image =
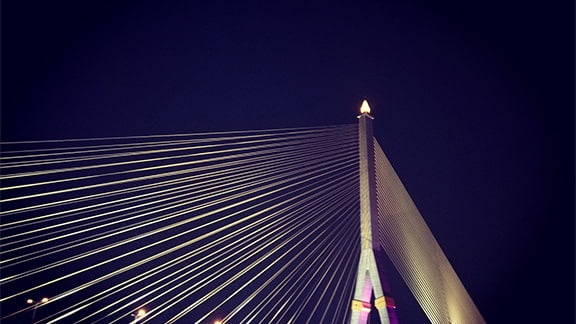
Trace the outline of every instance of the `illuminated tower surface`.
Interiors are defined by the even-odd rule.
[[[382,250],[378,238],[378,217],[376,196],[374,142],[372,127],[373,118],[370,114],[370,107],[365,99],[360,109],[359,122],[359,168],[360,184],[361,252],[358,267],[354,297],[351,307],[352,311],[350,320],[351,324],[366,324],[372,306],[371,302],[372,292],[374,296],[374,306],[377,310],[382,324],[397,324],[394,301],[390,296],[390,290],[385,278],[382,257]]]

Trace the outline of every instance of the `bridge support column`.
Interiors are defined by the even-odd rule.
[[[351,307],[350,324],[363,324],[367,322],[371,308],[371,297],[374,292],[375,306],[382,324],[391,324],[391,316],[394,320],[393,324],[397,323],[394,315],[389,314],[390,309],[387,305],[385,294],[389,294],[386,282],[382,282],[381,276],[384,272],[382,263],[379,259],[381,255],[381,249],[377,234],[378,222],[375,175],[374,143],[372,127],[373,118],[370,114],[370,107],[365,99],[360,110],[362,114],[358,116],[359,122],[359,165],[360,187],[360,226],[361,252],[358,267],[355,291]],[[385,293],[383,284],[386,289]]]
[[[383,289],[379,271],[373,250],[362,249],[358,269],[354,298],[352,302],[352,312],[350,324],[366,324],[367,320],[372,307],[371,302],[372,294],[374,294],[374,306],[378,312],[381,324],[391,324],[391,318],[388,307],[393,307],[393,305],[387,305],[387,300],[392,300],[386,297]]]

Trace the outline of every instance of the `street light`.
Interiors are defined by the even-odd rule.
[[[135,317],[138,318],[144,317],[146,314],[146,310],[143,308],[142,308],[138,310]]]
[[[146,315],[147,311],[145,310],[147,309],[141,308],[137,310],[136,313],[131,314],[132,317],[134,317],[134,321],[132,322],[135,322],[142,318]]]
[[[50,300],[48,299],[50,298],[44,297],[39,301],[37,301],[37,302],[32,299],[28,299],[27,298],[26,303],[30,305],[34,305],[32,314],[31,323],[35,323],[34,322],[36,311],[39,305],[42,304],[46,303]]]

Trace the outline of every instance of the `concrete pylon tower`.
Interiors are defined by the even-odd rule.
[[[374,292],[374,305],[378,312],[381,324],[397,324],[394,301],[390,296],[388,284],[385,279],[382,258],[382,250],[378,238],[378,219],[376,195],[374,145],[372,122],[373,118],[370,114],[370,109],[368,102],[364,100],[360,109],[359,122],[359,145],[360,207],[361,252],[358,267],[354,297],[351,307],[352,311],[350,320],[350,324],[363,324],[367,322],[369,314],[372,308],[371,297]]]

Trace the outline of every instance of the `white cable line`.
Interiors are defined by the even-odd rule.
[[[338,285],[334,286],[331,286],[337,274],[343,271],[336,271],[341,269],[343,266],[345,258],[344,256],[353,254],[349,248],[353,245],[342,244],[342,242],[338,242],[341,243],[335,246],[340,248],[342,252],[344,250],[341,257],[337,258],[338,262],[335,266],[334,270],[330,271],[331,275],[328,281],[325,285],[320,298],[318,298],[313,310],[310,314],[310,316],[307,321],[307,323],[310,323],[313,315],[315,315],[316,311],[325,297],[328,292],[329,287],[333,289],[328,301],[323,301],[327,305],[331,305],[330,303],[333,299],[334,294],[337,290],[333,288],[339,287]],[[321,318],[320,323],[324,323],[324,319],[326,316],[329,307],[326,307],[323,313]],[[334,263],[332,263],[327,270],[334,268]],[[345,245],[349,247],[345,251],[344,249]],[[328,271],[324,272],[327,276]],[[340,280],[337,281],[340,282]]]
[[[296,261],[301,254],[307,253],[307,255],[304,259],[299,261],[300,264],[307,261],[310,258],[322,247],[323,249],[320,255],[327,254],[325,258],[316,258],[315,261],[324,260],[317,268],[318,269],[322,268],[322,264],[338,252],[342,252],[334,249],[330,249],[329,241],[330,241],[329,235],[325,234],[324,240],[313,246],[312,251],[307,251],[306,248],[301,249],[290,261],[281,263],[284,265],[272,275],[270,275],[266,281],[240,304],[236,307],[221,320],[224,324],[233,317],[265,288],[273,282],[278,276],[284,272],[289,265]],[[335,233],[343,236],[343,232],[350,232],[347,226],[349,221],[347,222],[343,222],[334,230],[339,230]],[[230,295],[216,307],[216,309],[223,304],[242,289],[237,289],[234,293]],[[328,252],[325,250],[331,250]],[[295,270],[291,271],[295,273]],[[333,258],[334,261],[336,258]]]
[[[217,195],[224,194],[228,194],[234,191],[242,189],[245,190],[245,184],[241,187],[235,188],[234,187],[230,188],[231,183],[227,181],[225,185],[215,186],[209,189],[214,190],[219,187],[228,187],[228,189],[222,192],[214,191],[209,195],[214,198]],[[268,178],[264,173],[261,178],[267,177],[263,180],[256,181],[252,181],[252,183],[257,184],[264,182],[268,182],[274,179],[289,175],[292,173],[285,173],[283,174],[281,173]],[[296,169],[299,171],[307,169],[302,167],[303,165],[294,164],[289,166],[284,172],[286,172],[291,169]],[[320,160],[316,160],[315,167],[321,166],[327,163],[318,163],[322,161],[321,158]],[[188,204],[186,201],[185,203],[181,203],[175,206],[179,206]],[[132,220],[132,218],[127,218],[126,221]],[[341,159],[333,159],[331,160],[336,161]],[[235,196],[228,198],[232,199],[236,197]],[[141,215],[137,217],[142,217],[146,215]],[[295,173],[295,170],[289,172]],[[200,199],[196,199],[195,201],[200,201]],[[138,225],[136,224],[132,224],[131,226]],[[7,245],[3,245],[4,249]],[[173,198],[178,198],[177,196]]]
[[[289,201],[284,201],[280,204],[286,204],[291,201],[297,201],[295,202],[299,201],[296,199],[301,196],[302,196],[302,194],[297,197],[293,197],[288,200]],[[267,208],[267,210],[269,209],[271,208]],[[304,196],[305,198],[305,195]]]
[[[255,135],[249,135],[230,137],[197,138],[193,139],[173,141],[159,141],[139,143],[117,144],[99,145],[91,146],[71,147],[51,148],[34,150],[12,151],[3,151],[2,154],[27,153],[48,152],[67,150],[65,152],[22,155],[23,156],[4,156],[0,157],[1,160],[16,159],[20,159],[40,157],[92,153],[98,152],[131,149],[137,149],[151,147],[189,144],[196,143],[203,143],[234,140],[251,138],[279,136],[284,136],[294,134],[312,134],[320,132],[345,132],[349,131],[350,127],[344,127],[325,130],[321,129],[317,130],[309,130],[280,133],[274,133]]]
[[[293,199],[289,199],[292,200],[297,201],[299,200]],[[175,296],[174,298],[176,298]]]
[[[217,164],[170,172],[157,175],[154,175],[136,178],[136,181],[153,179],[163,177],[173,176],[199,172],[209,175],[213,173],[205,173],[209,170],[216,169],[249,163],[256,161],[265,160],[279,154],[287,154],[292,151],[283,152],[282,150],[277,152],[265,152],[269,154],[262,154],[262,156],[258,156],[237,161],[230,161]],[[86,196],[78,197],[55,202],[48,203],[11,210],[5,211],[0,211],[0,215],[10,215],[20,213],[24,211],[28,211],[55,206],[92,199],[104,197],[112,193],[119,193],[129,192],[131,188],[114,191]],[[106,174],[107,175],[114,175],[126,172],[118,172],[120,173]],[[91,177],[102,177],[102,175],[89,176]],[[24,222],[27,220],[23,220],[14,223]],[[118,181],[112,184],[120,183]],[[247,155],[239,157],[243,158]],[[213,160],[207,162],[215,162]],[[79,180],[77,178],[71,180]],[[148,185],[140,187],[148,187]],[[1,227],[4,224],[0,224]],[[223,159],[218,159],[219,161]]]
[[[0,145],[27,144],[46,143],[76,142],[85,141],[121,140],[132,139],[155,138],[174,137],[197,136],[207,135],[226,134],[234,134],[253,133],[264,132],[285,131],[302,130],[325,129],[341,127],[352,126],[352,124],[346,124],[342,125],[325,126],[311,127],[280,128],[274,129],[248,130],[228,131],[212,132],[198,133],[182,134],[160,135],[129,136],[121,137],[113,137],[91,138],[70,139],[50,140],[26,141],[0,142]]]
[[[263,144],[252,146],[233,148],[217,151],[211,151],[164,157],[150,158],[133,161],[127,161],[84,166],[78,167],[71,167],[56,169],[11,174],[0,176],[0,180],[10,179],[34,176],[76,171],[93,169],[124,165],[162,161],[172,159],[179,159],[218,154],[234,152],[250,151],[259,150],[267,148],[274,148],[306,143],[318,143],[324,141],[319,138],[310,137],[306,140],[302,139],[297,140],[279,141],[279,143]],[[175,164],[161,165],[156,168],[165,168],[180,164],[178,163]],[[6,187],[2,190],[8,190],[15,187]]]
[[[243,289],[246,285],[254,280],[264,273],[290,252],[301,244],[297,243],[286,251],[267,264],[265,268],[245,283],[240,289],[231,294],[234,294]],[[280,248],[274,248],[256,261],[252,263],[249,267],[238,273],[224,283],[218,287],[227,287],[231,280],[235,280],[241,276],[249,270],[270,257]],[[207,297],[205,296],[180,312],[175,316],[174,316],[166,323],[172,323],[183,316],[198,305],[201,300],[207,299]],[[316,235],[305,247],[300,249],[300,253],[316,242],[321,235]],[[301,239],[300,242],[305,242],[315,233],[314,229]],[[289,240],[295,239],[304,232],[304,229],[290,236]],[[206,315],[195,322],[198,323],[207,317]],[[321,233],[323,233],[328,229],[323,229]],[[213,292],[208,295],[213,295]]]
[[[121,221],[109,222],[103,225],[93,226],[85,230],[49,239],[46,241],[38,241],[19,248],[3,251],[3,253],[11,252],[23,248],[28,248],[32,246],[42,244],[67,237],[72,235],[76,235],[84,232],[97,229],[101,227],[114,225],[115,223],[132,221],[135,218],[146,216],[146,214],[139,214],[138,216],[132,217],[126,217],[127,215],[118,216],[123,218]],[[279,175],[269,177],[270,173],[266,173],[260,177],[266,177],[266,181],[269,181],[281,176]],[[36,250],[33,254],[40,254],[43,256],[48,255],[47,250]],[[31,253],[17,257],[20,258],[26,258],[28,262],[35,258],[30,258]],[[185,201],[184,203],[180,203],[170,207],[173,208],[189,204],[191,201]],[[235,190],[239,190],[243,188],[237,189],[232,188],[222,192],[222,194],[229,194]],[[209,195],[214,198],[215,196],[221,194],[217,191],[212,191]],[[126,226],[132,229],[140,223],[133,223]],[[289,169],[300,168],[303,166],[295,164],[297,165],[291,165]],[[158,207],[153,207],[154,212],[159,212],[165,209],[158,209]],[[15,259],[4,259],[0,264],[11,261]],[[99,239],[103,238],[106,233],[97,234]],[[60,245],[52,246],[48,249],[56,249],[60,247]],[[322,160],[317,160],[315,166],[323,165],[319,163]],[[171,199],[177,199],[182,197],[184,195],[172,197]],[[71,244],[76,241],[69,241],[64,244]],[[234,199],[235,196],[230,195],[229,199]],[[209,190],[215,190],[218,186],[213,187]],[[91,237],[86,237],[81,240],[86,240]],[[56,234],[56,232],[51,232],[50,235]],[[41,236],[35,236],[34,239],[37,239]],[[231,184],[227,183],[221,186],[229,185]],[[94,241],[87,241],[84,243],[89,243]],[[70,246],[75,247],[80,244],[75,245]],[[7,244],[2,246],[6,248]],[[166,219],[163,215],[162,219]],[[8,266],[4,266],[1,268],[5,268]],[[120,229],[115,229],[116,231]]]
[[[245,247],[240,250],[233,250],[234,252],[233,254],[226,258],[227,259],[241,252],[245,249],[256,244],[260,240],[267,236],[271,236],[274,232],[269,232],[254,242],[250,243],[249,245]],[[279,215],[279,213],[286,211],[295,206],[300,205],[303,201],[295,201],[295,204],[290,205],[275,213],[272,215],[266,217],[269,218],[276,214]],[[247,228],[249,228],[255,225],[260,222],[264,220],[260,220],[241,229],[234,232],[240,232]],[[226,260],[223,260],[216,263],[212,263],[212,265],[204,271],[210,270],[208,269],[218,266],[219,263]],[[193,263],[194,264],[189,264],[185,267],[178,271],[181,271],[189,267],[198,262],[203,261],[200,259]],[[196,251],[192,251],[183,257],[186,257],[192,253],[194,256],[196,253]],[[69,309],[77,308],[79,305],[69,307]],[[287,218],[291,214],[287,214],[284,218]],[[307,199],[310,196],[303,196]],[[298,220],[296,217],[291,220]],[[182,278],[182,276],[179,277],[174,280],[178,280],[178,278]],[[171,273],[170,276],[175,274],[177,273]],[[207,258],[211,256],[210,255],[203,258]],[[257,234],[258,230],[253,233]],[[227,247],[231,247],[230,243]],[[306,206],[311,204],[309,202]],[[222,238],[215,240],[222,240]],[[275,221],[271,224],[273,224],[277,221]],[[290,213],[292,214],[297,211]],[[228,234],[227,236],[232,235]],[[229,251],[231,250],[233,249],[229,249]],[[219,251],[213,252],[215,253]],[[149,293],[153,293],[153,291]],[[279,219],[282,220],[282,218]],[[251,235],[253,234],[248,234]],[[231,243],[234,244],[236,243]],[[141,289],[142,290],[145,288]]]
[[[208,180],[166,190],[149,193],[140,196],[145,196],[144,200],[155,199],[155,201],[140,205],[130,207],[123,209],[116,209],[108,213],[99,214],[67,222],[61,222],[52,226],[45,227],[27,232],[21,232],[16,235],[8,236],[4,234],[3,240],[7,240],[11,238],[23,235],[27,233],[34,233],[49,230],[51,236],[57,232],[51,231],[55,228],[69,225],[73,223],[83,222],[89,219],[97,218],[112,213],[117,213],[170,199],[178,199],[186,195],[197,194],[209,190],[213,195],[219,192],[215,189],[225,186],[229,188],[234,184],[246,182],[248,180],[242,179],[230,182],[228,179],[236,177],[235,174],[225,176],[219,175],[216,181],[212,180]],[[274,165],[267,165],[262,163],[249,166],[251,168],[258,168],[260,178],[264,177],[271,174],[271,172],[285,170],[296,169],[305,165],[312,163],[311,159],[319,162],[324,161],[326,157],[305,156],[297,159],[277,159]],[[179,192],[181,188],[189,187],[194,185],[196,190],[183,195],[173,196],[167,199],[158,200],[157,198],[166,195],[173,195]],[[121,199],[116,201],[128,200],[123,203],[112,204],[115,208],[124,204],[133,203],[139,196]],[[60,219],[61,217],[39,220],[35,223],[50,221],[56,219]],[[6,247],[16,242],[2,244],[3,252],[7,252]],[[90,223],[81,225],[82,227],[92,225],[97,223]],[[37,240],[40,236],[36,234],[33,239]],[[245,169],[237,167],[235,171]],[[74,214],[65,217],[75,216],[80,214]],[[251,179],[258,178],[254,174]],[[90,209],[92,213],[98,209]],[[15,225],[16,228],[24,225]],[[206,185],[202,189],[200,185]],[[111,204],[108,201],[106,205]],[[108,217],[106,221],[111,220]],[[5,224],[6,227],[11,224]],[[221,171],[220,174],[225,174]],[[110,205],[105,208],[110,208]],[[270,169],[274,171],[267,171]]]
[[[282,293],[281,299],[290,299],[294,293],[289,294],[291,290],[298,291],[299,289],[298,283],[307,279],[301,275],[299,279],[293,279],[299,274],[298,270],[304,266],[304,261],[301,261],[296,267],[294,271],[293,271],[282,280],[281,283],[276,285],[271,294],[262,299],[259,304],[252,307],[252,311],[244,317],[243,321],[251,322],[257,317],[259,313],[267,309],[268,309],[268,314],[273,310],[282,311],[276,305],[272,307],[268,306],[278,294]],[[343,214],[346,214],[347,210],[356,204],[348,199],[346,207],[338,208],[341,210],[344,210]],[[315,262],[319,262],[320,258],[316,258],[311,265],[306,268],[307,271]],[[338,202],[333,206],[337,208],[340,207],[342,202]],[[311,253],[304,259],[307,260],[312,257]],[[286,291],[283,289],[290,284]],[[231,318],[230,313],[226,318]],[[349,217],[345,217],[345,219],[349,219]],[[350,190],[346,191],[350,193]],[[266,318],[266,314],[263,318]]]
[[[294,199],[294,204],[291,204],[279,211],[273,214],[278,215],[284,212],[294,208],[294,207],[303,203],[304,202],[300,200]],[[308,214],[301,212],[299,213],[297,212],[303,208],[309,207],[310,203],[306,203],[303,207],[299,207],[298,209],[283,216],[285,218],[291,215],[302,214]],[[315,198],[314,202],[319,201],[314,197],[318,197],[321,195],[317,194],[313,196],[306,194],[300,195],[307,201],[312,200],[310,199]],[[202,272],[195,275],[195,276],[199,276],[205,271],[209,271],[209,270],[218,266],[220,262],[216,262],[218,263],[213,264]],[[202,281],[205,281],[211,277],[222,276],[223,274],[222,272],[218,273],[214,272],[213,274],[208,277],[204,277]],[[280,240],[284,234],[279,236],[275,236],[273,240],[266,244],[266,246],[271,244],[276,241]],[[248,248],[258,242],[252,242],[247,246],[242,249]],[[240,264],[242,261],[235,260],[234,264]],[[333,188],[332,187],[322,190],[322,192],[328,192],[327,189]],[[229,264],[227,264],[228,268],[230,269],[234,268]],[[285,233],[288,229],[286,226],[283,230]],[[321,204],[326,204],[326,201],[320,201]],[[186,281],[193,279],[192,277],[186,279]],[[317,217],[314,222],[320,221]],[[258,250],[262,250],[264,247],[261,246]],[[196,282],[196,286],[202,282]],[[151,299],[146,303],[151,303],[152,301]],[[252,255],[258,252],[252,252],[251,255]],[[178,285],[182,285],[186,282],[183,282]],[[175,288],[177,287],[172,287],[171,290]],[[311,215],[315,215],[313,212]],[[158,296],[154,297],[158,299]],[[222,262],[226,260],[220,261]],[[233,255],[229,256],[232,257]]]
[[[154,150],[138,151],[99,155],[93,155],[62,159],[55,159],[31,161],[8,163],[0,164],[0,168],[9,169],[54,164],[75,162],[106,159],[144,155],[166,153],[170,152],[198,150],[220,147],[246,145],[257,143],[276,142],[283,142],[288,140],[292,140],[313,138],[317,139],[327,137],[331,134],[321,133],[321,134],[313,137],[309,135],[293,135],[281,138],[270,138],[246,141],[238,142],[229,142],[214,144],[210,144],[182,147],[158,149]],[[210,151],[216,154],[222,151]],[[179,158],[178,156],[168,158]],[[135,164],[139,162],[131,162]]]
[[[253,152],[236,155],[232,155],[202,160],[171,164],[125,171],[82,177],[84,179],[88,178],[108,176],[112,175],[146,171],[178,166],[185,166],[223,160],[230,160],[236,158],[243,158],[247,156],[258,155],[264,155],[270,152],[270,150],[262,150],[255,153]],[[128,179],[79,187],[43,193],[17,197],[1,200],[0,203],[6,203],[6,202],[45,196],[63,193],[100,187],[132,182],[161,177],[165,176],[165,174],[154,175]],[[46,184],[67,181],[77,180],[81,178],[75,178],[73,179],[69,179],[26,185],[4,188],[3,190],[15,189],[21,187],[36,185],[42,185]]]
[[[160,255],[155,255],[151,258],[147,258],[146,261],[139,262],[136,264],[132,266],[124,268],[122,272],[132,269],[136,267],[144,264],[158,257],[163,256],[168,254],[192,243],[188,242],[187,241],[186,245],[181,245],[176,248],[171,249],[167,252]],[[55,298],[51,302],[51,303],[56,302],[60,299],[61,299],[67,296],[74,294],[80,290],[91,285],[93,285],[91,284],[86,286],[83,285],[77,288],[81,288],[79,289],[75,289],[66,293],[67,294],[62,294]],[[219,230],[211,232],[204,234],[201,238],[197,239],[195,239],[193,243],[198,242],[199,242],[205,238],[208,238],[214,235],[219,232],[223,231],[225,229],[219,229]],[[246,218],[243,218],[231,224],[226,224],[226,229],[231,228],[232,228],[237,225],[239,225],[247,220]],[[97,280],[93,281],[93,284],[100,282],[107,279],[113,277],[108,274],[104,276],[97,279]],[[253,199],[248,199],[244,200],[239,204],[233,204],[233,206],[239,206],[245,203],[245,202],[248,203],[253,201],[257,201],[258,197]],[[264,177],[268,173],[262,173],[259,169],[259,173],[253,172],[253,177],[257,177],[259,176]],[[217,212],[228,209],[228,206],[217,209],[216,212]],[[304,181],[296,182],[296,184],[300,185],[303,183],[307,183],[307,180],[302,180]],[[245,244],[249,241],[247,241],[243,238],[238,242],[244,242],[241,244]],[[98,264],[95,266],[99,266],[107,263],[111,260],[106,261]],[[284,182],[278,181],[273,185],[277,186],[283,183]],[[274,194],[277,194],[282,191],[275,190],[271,192]],[[0,301],[4,301],[12,297],[16,296],[17,295],[12,295],[11,297],[2,299]],[[156,245],[156,241],[154,244],[146,246],[142,248],[150,248],[150,246]],[[331,281],[334,280],[334,276],[333,274],[330,278],[329,282],[333,282]],[[337,167],[339,168],[334,170],[345,170],[345,168],[341,167]],[[317,169],[319,170],[314,171],[320,174],[322,170],[323,169]],[[245,209],[241,210],[241,212],[245,212],[251,208],[247,208],[249,209]],[[168,239],[172,239],[181,235],[182,234],[177,235],[170,238]],[[266,196],[265,194],[257,196],[261,198]],[[119,205],[113,204],[112,203],[109,207],[117,206]],[[213,213],[209,212],[206,214],[214,215],[217,213]],[[340,259],[338,264],[341,264],[343,261],[343,259]],[[173,206],[170,204],[165,204],[163,203],[164,206]],[[277,168],[276,167],[276,172],[281,171],[281,169]],[[174,225],[173,227],[172,225],[168,228],[172,228],[180,225]],[[127,253],[122,256],[126,256],[133,253]],[[85,268],[79,272],[77,271],[76,273],[84,272]],[[205,224],[208,225],[213,223],[215,222],[209,222]],[[334,265],[336,261],[330,263],[330,265]],[[94,269],[95,267],[90,266],[89,269]],[[331,168],[329,171],[331,174],[333,171]],[[238,190],[240,190],[244,187],[238,187]],[[188,312],[185,312],[181,314],[183,316]],[[151,232],[147,232],[149,233],[144,233],[147,234],[152,235]],[[327,278],[326,275],[327,277],[326,273],[323,277],[323,278]],[[273,172],[274,168],[273,170],[271,167],[270,172]],[[283,204],[287,204],[287,201],[284,201]],[[292,249],[296,248],[294,246],[290,248]],[[255,216],[250,217],[249,215],[248,219],[249,219]],[[32,288],[35,289],[41,286],[36,286],[38,287]],[[246,150],[252,149],[250,148],[246,148]],[[270,211],[270,208],[265,209]],[[116,259],[120,259],[117,257],[113,258]],[[321,295],[325,295],[326,292],[325,292]],[[175,189],[177,190],[181,187],[179,187]],[[136,208],[140,208],[140,206],[138,207],[132,207]],[[267,269],[272,269],[269,267],[267,267]],[[203,215],[207,217],[209,215]],[[215,221],[218,222],[222,220],[220,220]],[[280,274],[278,272],[276,276]],[[48,282],[50,283],[45,283],[48,284],[53,282]],[[62,276],[59,280],[63,278]],[[24,291],[26,292],[30,291],[29,289],[28,291]],[[212,245],[213,244],[209,245],[211,247]],[[325,174],[322,176],[326,176]],[[260,213],[262,212],[258,212],[256,213]],[[87,225],[83,225],[81,226],[85,226]],[[268,174],[270,174],[269,171]],[[293,178],[292,181],[294,180]],[[260,205],[262,204],[257,204]],[[120,245],[115,245],[118,246]],[[248,285],[247,283],[246,286]],[[23,293],[25,292],[20,292]]]
[[[136,249],[127,253],[120,255],[83,269],[50,281],[33,288],[0,299],[0,302],[6,300],[7,300],[30,291],[78,274],[118,259],[138,252],[143,249],[162,243],[168,239],[162,239],[164,240],[157,241],[143,248]],[[101,252],[107,249],[136,240],[164,230],[167,227],[165,227],[143,234],[137,236],[112,245],[104,249],[100,249],[98,252]],[[233,204],[219,208],[217,210],[205,213],[202,217],[206,217],[242,204],[247,201]],[[16,277],[13,276],[0,279],[0,282],[8,282],[14,280],[14,278],[22,278],[31,274],[37,273],[41,270],[35,270],[33,271],[29,271]],[[267,196],[278,191],[278,189],[276,189],[257,196],[253,199],[246,200],[250,201]],[[302,180],[294,184],[288,184],[287,187],[297,185],[311,180],[319,176],[313,176],[305,180]],[[195,217],[188,220],[179,222],[167,228],[171,228],[189,222],[198,218]],[[182,235],[186,234],[195,229],[191,229],[180,233],[169,239]],[[54,265],[41,267],[42,271],[57,265]],[[96,252],[91,252],[93,253],[82,255],[84,257],[96,253]],[[78,257],[68,259],[71,261],[76,260]],[[225,218],[232,217],[230,215]],[[252,216],[247,219],[253,218]],[[216,232],[222,231],[221,229]]]

